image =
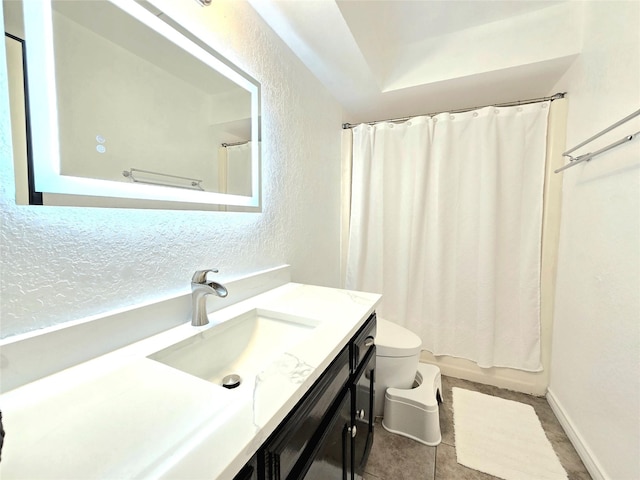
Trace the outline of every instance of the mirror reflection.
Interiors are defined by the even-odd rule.
[[[173,202],[188,198],[187,202],[252,207],[259,206],[258,83],[227,62],[203,48],[163,21],[161,12],[148,10],[137,3],[118,0],[54,0],[50,5],[44,0],[37,2],[23,2],[4,2],[6,31],[25,39],[29,82],[28,94],[33,98],[46,100],[30,107],[34,151],[33,166],[36,190],[56,194],[92,195],[92,187],[82,186],[82,178],[101,192],[95,196],[108,197],[111,191],[115,197]],[[54,158],[43,159],[43,151]],[[193,192],[181,194],[177,190]]]
[[[154,31],[147,28],[109,2],[55,1],[53,5],[53,28],[61,168],[61,174],[125,182],[142,182],[250,196],[250,149],[241,147],[251,139],[251,94]],[[232,181],[224,175],[230,172],[234,175]]]

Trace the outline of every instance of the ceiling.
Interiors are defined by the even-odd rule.
[[[249,0],[253,7],[319,80],[329,89],[345,110],[345,121],[354,122],[401,117],[549,95],[580,52],[582,44],[581,2],[541,0]]]

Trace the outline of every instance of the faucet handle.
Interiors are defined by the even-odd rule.
[[[197,283],[202,284],[206,283],[206,278],[208,273],[217,273],[220,271],[216,268],[211,268],[213,269],[209,269],[199,270],[197,271],[193,274],[191,282],[193,283]]]

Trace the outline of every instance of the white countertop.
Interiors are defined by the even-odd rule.
[[[56,478],[67,479],[110,478],[114,479],[145,478],[232,478],[252,456],[306,392],[374,310],[380,299],[380,295],[290,283],[208,315],[211,324],[195,328],[188,323],[0,395],[0,409],[7,434],[0,464],[0,478],[7,480],[15,478]],[[310,336],[294,347],[273,364],[266,365],[258,380],[244,383],[236,389],[229,390],[147,358],[150,354],[255,308],[271,310],[318,321],[318,325]]]

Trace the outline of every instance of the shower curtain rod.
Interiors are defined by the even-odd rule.
[[[566,92],[560,92],[551,96],[525,100],[489,105],[477,106],[468,108],[438,112],[399,118],[366,122],[360,122],[369,125],[373,125],[386,122],[402,122],[418,116],[434,116],[443,113],[461,113],[471,111],[490,106],[501,107],[513,106],[557,100],[565,97]],[[351,129],[359,124],[344,123],[342,126],[343,129]]]

